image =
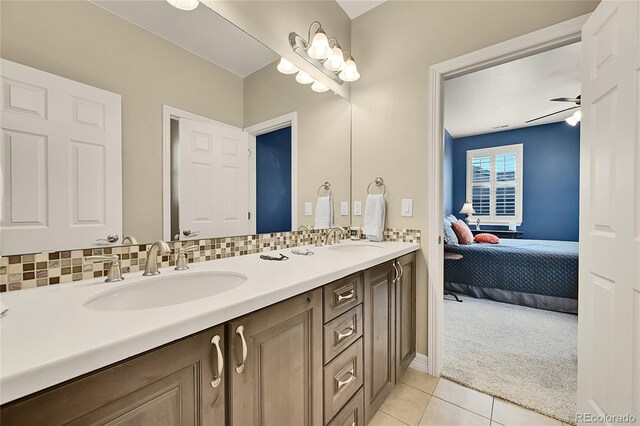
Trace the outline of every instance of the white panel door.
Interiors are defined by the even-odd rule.
[[[590,420],[581,416],[582,412],[597,416],[636,416],[636,424],[640,423],[640,108],[640,3],[636,1],[602,1],[583,28],[581,166],[579,317],[578,424],[588,424]],[[602,423],[621,424],[625,419],[600,417]]]
[[[121,99],[119,95],[2,59],[0,93],[1,161],[3,186],[0,232],[0,249],[2,255],[89,247],[96,245],[109,234],[122,234],[121,111]]]
[[[182,239],[242,235],[249,233],[248,204],[249,199],[248,134],[240,129],[222,124],[207,123],[181,118],[179,122],[180,168],[179,220]]]

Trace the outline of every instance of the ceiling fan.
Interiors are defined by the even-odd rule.
[[[547,117],[568,111],[580,108],[581,102],[581,95],[574,98],[564,97],[554,98],[549,101],[562,102],[568,102],[575,103],[576,105],[548,114],[526,121],[525,124],[533,122]],[[574,126],[580,121],[581,115],[579,110],[574,113],[574,115],[567,119],[568,123]]]

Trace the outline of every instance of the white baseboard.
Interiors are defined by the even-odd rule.
[[[409,367],[417,370],[423,372],[428,373],[428,359],[427,355],[416,353],[416,357],[415,358],[412,362]]]

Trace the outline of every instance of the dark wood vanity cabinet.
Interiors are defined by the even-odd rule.
[[[0,422],[3,426],[74,425],[207,425],[217,426],[225,424],[225,387],[224,372],[218,376],[220,361],[217,345],[223,350],[225,343],[223,326],[217,326],[85,376],[3,406],[1,411]]]
[[[230,353],[229,384],[229,424],[236,426],[261,425],[267,426],[298,425],[323,425],[322,385],[323,381],[322,321],[322,288],[292,298],[227,323]]]
[[[0,412],[2,426],[23,425],[203,425],[207,426],[298,425],[366,426],[394,387],[397,380],[416,356],[416,255],[412,253],[352,275],[270,306],[49,389],[2,406]]]

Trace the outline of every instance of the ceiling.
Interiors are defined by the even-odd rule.
[[[574,97],[581,93],[581,42],[559,48],[445,81],[445,112],[444,123],[447,130],[454,138],[532,126],[561,121],[570,116],[574,111],[566,112],[525,125],[525,121],[573,106],[573,103],[551,102],[550,99],[560,97]]]
[[[353,19],[366,12],[384,3],[387,0],[336,0],[337,2],[347,14],[351,19]]]
[[[201,3],[194,11],[181,11],[165,1],[96,0],[90,0],[95,4],[159,36],[243,78],[271,63],[279,57],[271,50]]]

